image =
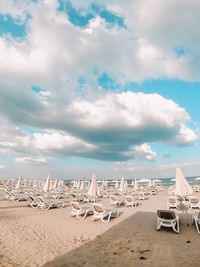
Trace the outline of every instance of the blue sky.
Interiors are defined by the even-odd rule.
[[[0,176],[41,178],[50,173],[51,177],[68,178],[90,178],[94,172],[100,178],[119,178],[123,175],[127,178],[158,177],[174,177],[175,169],[179,164],[186,176],[199,175],[200,162],[199,158],[200,110],[199,106],[200,94],[199,36],[198,32],[200,4],[196,2],[180,1],[162,1],[157,0],[115,1],[70,1],[58,0],[46,1],[1,1],[0,8],[0,49],[1,53],[0,72],[0,123],[1,127],[0,140]]]

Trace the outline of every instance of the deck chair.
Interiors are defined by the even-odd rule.
[[[38,196],[40,197],[38,197],[40,201],[38,205],[38,207],[42,209],[43,210],[49,210],[51,208],[61,208],[62,206],[62,209],[65,205],[65,201],[58,199],[45,198]]]
[[[173,208],[178,208],[179,202],[178,204],[177,197],[175,196],[169,196],[167,200],[167,205],[168,209]]]
[[[200,208],[200,205],[198,197],[194,196],[190,196],[192,197],[189,197],[189,207],[192,208]]]
[[[179,233],[179,218],[177,214],[174,211],[170,210],[157,210],[157,216],[158,214],[157,221],[157,230],[160,230],[161,226],[168,227],[172,227],[175,232],[178,233]]]
[[[140,204],[138,200],[133,196],[125,196],[125,206],[128,207],[128,206],[135,207],[139,205]]]
[[[119,217],[119,211],[116,209],[106,209],[101,205],[103,204],[99,204],[95,203],[93,204],[94,210],[94,214],[92,218],[93,221],[97,220],[101,220],[101,221],[106,223],[110,222],[111,218],[114,218]]]
[[[193,213],[192,217],[192,221],[195,222],[195,225],[198,233],[200,233],[200,212],[196,212],[198,213]]]
[[[114,195],[111,195],[109,196],[110,204],[111,205],[119,206],[124,204],[124,200],[116,198],[118,197]]]
[[[87,215],[91,215],[93,214],[93,210],[89,207],[81,207],[79,203],[75,201],[73,201],[71,202],[72,210],[70,214],[72,217],[76,217],[75,216],[80,219],[85,219]]]

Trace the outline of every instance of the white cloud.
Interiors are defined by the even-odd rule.
[[[82,141],[72,136],[62,134],[58,133],[44,134],[38,133],[34,133],[33,138],[33,145],[36,149],[43,150],[55,150],[72,149],[76,150],[77,149],[83,148],[90,149],[94,147],[90,144],[85,143]]]
[[[29,156],[27,157],[17,157],[13,160],[17,163],[21,163],[30,164],[30,163],[37,164],[43,164],[47,162],[46,158],[44,157],[33,158]]]

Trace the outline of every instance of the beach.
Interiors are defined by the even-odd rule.
[[[121,266],[138,266],[141,264],[148,266],[197,266],[200,259],[198,250],[199,244],[199,236],[195,228],[191,223],[191,215],[189,215],[190,223],[188,228],[185,215],[181,213],[181,219],[180,234],[175,234],[172,230],[167,230],[156,231],[156,213],[157,209],[167,209],[167,191],[160,192],[156,195],[150,195],[149,200],[144,200],[140,206],[136,207],[119,207],[120,216],[108,223],[104,223],[100,221],[93,222],[90,215],[84,221],[70,216],[71,206],[67,206],[63,208],[52,209],[45,211],[38,208],[32,208],[27,205],[27,202],[13,202],[1,199],[0,202],[0,223],[1,227],[0,236],[0,262],[3,267],[11,266],[32,267],[45,265],[46,266],[103,266]],[[108,198],[100,201],[106,208],[111,208]],[[85,206],[93,206],[89,202],[82,205]],[[139,259],[143,257],[146,259]]]

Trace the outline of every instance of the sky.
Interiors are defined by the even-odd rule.
[[[69,179],[82,178],[91,178],[94,172],[98,179],[133,178],[175,177],[175,167],[180,166],[186,176],[200,176],[200,170],[200,53],[200,0],[97,0],[74,1],[60,0],[1,0],[0,5],[0,177],[44,178],[49,174],[54,178]]]

